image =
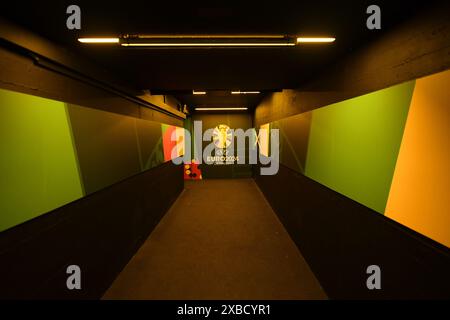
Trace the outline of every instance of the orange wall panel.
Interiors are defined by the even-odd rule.
[[[430,238],[450,247],[450,91],[450,70],[417,80],[402,141],[385,213],[386,216]]]

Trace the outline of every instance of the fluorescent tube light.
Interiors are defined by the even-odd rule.
[[[196,111],[223,111],[248,110],[248,108],[246,107],[219,107],[215,108],[205,107],[201,107],[199,108],[195,108]]]
[[[297,43],[330,43],[335,41],[335,38],[333,37],[298,37],[297,39]]]
[[[141,43],[137,42],[135,43],[122,43],[121,46],[142,47],[268,47],[268,46],[272,47],[276,47],[295,46],[295,43],[285,42],[273,42],[267,43],[257,42],[253,43],[233,42],[220,43],[216,42],[205,42],[199,43],[191,42],[169,43],[163,42],[145,43]]]
[[[206,91],[196,91],[194,89],[192,93],[195,95],[206,95]]]
[[[259,91],[231,91],[231,94],[258,94],[261,92]]]
[[[77,40],[82,43],[94,44],[115,43],[125,47],[290,47],[295,46],[300,43],[330,43],[335,41],[335,37],[301,37],[269,35],[265,36],[257,35],[250,36],[244,35],[182,35],[122,35],[124,36],[105,38],[101,37],[83,38]]]
[[[119,38],[78,38],[78,41],[82,43],[119,43]]]
[[[124,35],[121,42],[121,46],[150,47],[265,47],[296,46],[295,38],[282,35],[141,35]]]
[[[128,38],[151,39],[284,39],[287,37],[284,35],[151,35],[140,34],[136,35],[127,35]]]

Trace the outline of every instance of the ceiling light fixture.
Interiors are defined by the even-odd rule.
[[[219,107],[215,108],[211,107],[201,107],[199,108],[195,108],[196,111],[231,111],[244,110],[248,110],[248,108],[246,107]]]
[[[193,90],[192,93],[192,94],[197,95],[206,95],[206,91],[197,91]]]
[[[192,47],[190,48],[207,47],[292,47],[302,43],[330,43],[335,41],[335,37],[300,37],[277,35],[268,35],[264,36],[260,35],[124,35],[119,37],[103,38],[99,37],[91,38],[79,38],[78,42],[89,44],[96,44],[115,43],[125,47],[168,47],[172,48],[183,47]]]
[[[335,41],[336,39],[333,37],[298,37],[297,39],[297,43],[331,43]]]
[[[119,43],[120,39],[118,38],[78,38],[78,41],[82,43],[94,43],[98,44],[105,43]]]
[[[142,47],[269,47],[292,46],[296,46],[295,38],[281,35],[199,35],[126,35],[122,37],[121,46]]]
[[[216,42],[212,43],[208,42],[199,43],[193,42],[180,42],[176,43],[162,42],[157,42],[153,43],[123,43],[120,45],[127,47],[127,46],[132,47],[273,47],[294,46],[297,44],[293,43],[287,43],[281,42],[265,43],[261,42],[257,43],[245,42]]]
[[[287,37],[284,35],[146,35],[139,34],[135,35],[126,35],[125,37],[133,38],[150,39],[168,39],[166,38],[175,39],[283,39]]]
[[[231,91],[231,94],[258,94],[261,92],[259,91]]]

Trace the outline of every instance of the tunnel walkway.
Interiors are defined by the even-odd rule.
[[[186,181],[184,191],[105,294],[103,299],[326,299],[326,296],[312,272],[255,183],[252,179]]]

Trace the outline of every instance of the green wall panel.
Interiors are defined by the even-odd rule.
[[[161,129],[161,124],[157,122],[148,121],[139,119],[136,119],[136,133],[139,153],[140,155],[141,171],[147,170],[160,164],[164,163],[164,157],[162,140]]]
[[[90,194],[138,173],[141,172],[141,163],[135,125],[135,118],[129,117],[94,109],[73,105],[69,105],[69,112],[72,129],[82,175],[86,193]]]
[[[83,196],[83,189],[79,173],[67,116],[65,103],[15,92],[0,89],[0,174],[0,231],[6,229],[75,200]]]
[[[0,90],[0,221],[0,231],[4,230],[94,192],[98,191],[131,176],[152,168],[164,162],[161,123],[131,117],[43,98],[7,90]]]
[[[318,109],[312,111],[312,118],[309,139],[305,175],[379,212],[384,213],[397,157],[411,100],[415,82],[411,81],[406,83]]]
[[[305,174],[306,160],[307,154],[312,112],[309,112],[294,116],[277,121],[272,124],[271,128],[278,128],[280,131],[279,140],[280,138],[280,162],[286,166],[301,173]]]

